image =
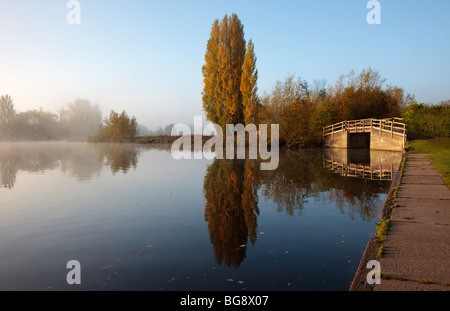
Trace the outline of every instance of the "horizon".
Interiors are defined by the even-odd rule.
[[[370,25],[365,18],[371,10],[366,7],[368,1],[355,2],[317,1],[248,1],[243,2],[181,1],[160,2],[152,1],[122,1],[108,2],[79,0],[81,17],[80,24],[69,24],[66,17],[70,11],[66,6],[69,1],[45,0],[39,2],[17,1],[3,1],[0,5],[0,36],[3,46],[0,52],[0,96],[8,94],[12,97],[16,110],[21,112],[41,108],[46,111],[55,112],[78,98],[88,99],[92,104],[98,104],[104,117],[112,110],[135,116],[139,124],[153,130],[177,123],[191,124],[195,116],[204,116],[201,97],[202,87],[202,66],[212,24],[217,19],[236,13],[244,25],[245,39],[254,43],[259,75],[258,94],[270,93],[276,82],[291,74],[312,84],[316,80],[325,80],[328,87],[334,85],[340,76],[348,74],[352,70],[358,73],[370,67],[390,84],[404,89],[405,94],[413,94],[418,102],[433,104],[450,99],[450,91],[447,86],[450,76],[450,44],[447,40],[450,26],[446,13],[450,8],[450,2],[438,1],[398,1],[394,3],[381,0],[381,23]]]

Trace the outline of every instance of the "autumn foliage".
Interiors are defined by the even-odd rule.
[[[137,135],[137,123],[135,117],[129,118],[124,110],[120,115],[114,111],[111,111],[109,118],[105,119],[95,135],[89,138],[89,141],[94,142],[134,142]]]
[[[312,85],[292,75],[286,77],[284,81],[277,81],[271,93],[259,98],[257,94],[258,71],[256,67],[255,47],[251,40],[246,44],[242,23],[234,13],[232,16],[225,16],[221,21],[215,20],[212,26],[205,55],[205,63],[202,68],[203,78],[202,103],[208,120],[224,128],[228,124],[278,124],[280,128],[280,143],[288,148],[316,146],[322,142],[322,128],[330,124],[353,119],[399,117],[407,99],[402,88],[386,85],[386,80],[381,78],[379,74],[371,68],[365,69],[359,74],[352,72],[339,78],[335,85],[327,87],[323,81],[317,81]]]
[[[375,71],[369,68],[356,75],[353,71],[339,79],[334,86],[327,87],[322,83],[317,82],[311,86],[305,80],[297,79],[293,75],[289,76],[283,81],[277,81],[271,93],[261,98],[260,118],[263,123],[280,124],[280,142],[288,148],[318,146],[322,141],[322,127],[346,120],[350,120],[370,118],[379,118],[400,117],[401,111],[407,101],[403,89],[389,85],[385,86],[385,80]]]
[[[254,121],[255,112],[257,100],[256,91],[257,76],[256,63],[256,59],[254,55],[254,44],[250,41],[246,47],[243,26],[237,15],[234,14],[228,18],[227,14],[221,21],[215,20],[212,27],[205,55],[205,63],[202,68],[203,80],[204,85],[202,95],[203,108],[206,114],[207,119],[214,123],[219,125],[224,129],[227,124],[236,124]]]

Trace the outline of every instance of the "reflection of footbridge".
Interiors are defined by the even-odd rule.
[[[365,119],[349,121],[344,121],[328,126],[323,129],[324,146],[332,148],[369,148],[375,150],[380,150],[403,151],[405,147],[406,137],[406,124],[399,118],[390,118],[388,119]]]
[[[398,152],[367,150],[328,149],[324,150],[324,156],[323,165],[335,173],[348,177],[353,177],[374,180],[383,180],[392,181],[398,169],[402,159],[402,153]]]

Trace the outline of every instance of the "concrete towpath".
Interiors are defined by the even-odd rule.
[[[401,182],[399,186],[390,218],[391,222],[385,243],[385,249],[381,258],[377,259],[376,254],[380,245],[379,243],[369,243],[350,290],[393,291],[450,291],[450,190],[444,183],[441,175],[430,162],[424,154],[407,154]],[[379,260],[382,275],[381,284],[368,285],[365,279],[370,270],[364,265],[371,260]]]

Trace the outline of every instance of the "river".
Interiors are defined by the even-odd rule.
[[[392,178],[401,160],[401,153],[358,151],[301,150],[281,152],[278,170],[262,172],[259,160],[174,160],[168,146],[164,147],[124,144],[100,144],[51,142],[46,143],[0,143],[0,290],[144,290],[153,291],[190,290],[254,290],[285,291],[294,290],[335,291],[348,290],[368,241],[374,234]],[[81,285],[69,285],[66,278],[70,270],[66,265],[71,259],[80,262]]]

